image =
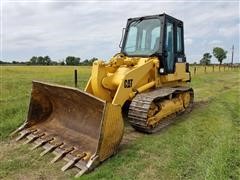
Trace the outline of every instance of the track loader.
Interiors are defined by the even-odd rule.
[[[116,153],[123,136],[124,128],[124,122],[123,117],[127,116],[127,120],[136,130],[147,133],[153,133],[165,127],[175,121],[177,116],[183,113],[191,110],[193,102],[193,89],[188,85],[191,79],[188,64],[184,52],[183,22],[172,17],[166,14],[147,16],[128,19],[121,43],[121,52],[112,57],[109,62],[98,60],[93,63],[91,76],[84,91],[75,88],[51,84],[37,81],[33,81],[32,90],[28,114],[27,118],[23,125],[14,132],[18,134],[17,141],[25,139],[24,143],[30,143],[34,144],[33,149],[40,147],[44,149],[41,155],[53,152],[56,156],[51,162],[53,163],[61,159],[67,160],[66,165],[62,167],[62,172],[74,167],[78,169],[77,177],[85,173],[91,170],[105,160]]]

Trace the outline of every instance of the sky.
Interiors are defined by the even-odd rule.
[[[213,47],[221,47],[228,51],[227,59],[223,62],[231,62],[231,50],[233,43],[235,47],[234,56],[234,62],[239,62],[240,10],[240,5],[239,1],[154,1],[99,1],[65,1],[27,0],[23,1],[17,0],[1,0],[1,60],[8,61],[27,61],[33,56],[43,56],[48,55],[53,60],[59,61],[70,55],[79,57],[83,60],[89,58],[96,57],[100,59],[107,60],[120,51],[119,44],[122,34],[122,28],[126,27],[127,18],[166,13],[179,19],[184,22],[185,44],[185,53],[188,61],[192,63],[200,60],[205,52],[212,52]],[[212,62],[217,62],[216,58],[212,58]]]

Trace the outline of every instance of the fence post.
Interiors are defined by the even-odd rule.
[[[224,66],[224,73],[225,71],[225,64]]]
[[[75,87],[77,87],[78,76],[77,78],[78,75],[77,74],[77,69],[75,69],[74,72],[74,79]]]
[[[206,74],[206,65],[204,71]]]
[[[196,75],[196,65],[194,68],[194,75]]]
[[[220,71],[220,67],[221,67],[219,63],[219,73]]]
[[[213,70],[212,70],[214,73],[214,64],[213,66]]]

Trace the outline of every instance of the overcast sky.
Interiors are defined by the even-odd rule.
[[[185,51],[188,61],[193,62],[198,62],[204,52],[212,52],[213,47],[217,46],[222,47],[228,51],[228,58],[224,62],[230,62],[231,56],[231,48],[234,43],[235,47],[235,61],[239,60],[239,32],[240,26],[239,1],[199,2],[180,1],[172,2],[159,2],[154,1],[136,2],[125,1],[99,2],[95,1],[87,2],[56,2],[47,2],[45,1],[31,2],[3,0],[2,6],[1,19],[2,30],[1,34],[2,48],[2,57],[4,61],[10,61],[14,60],[21,61],[27,61],[33,56],[43,56],[48,55],[54,60],[60,60],[69,55],[77,56],[83,59],[94,57],[107,60],[120,50],[118,45],[121,38],[122,28],[125,27],[127,19],[131,17],[166,13],[184,21],[185,35]]]

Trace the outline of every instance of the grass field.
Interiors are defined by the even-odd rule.
[[[204,73],[204,71],[192,77],[192,86],[195,91],[195,102],[193,111],[178,118],[176,123],[156,134],[152,135],[143,134],[136,132],[126,123],[125,133],[123,142],[120,147],[118,154],[108,160],[89,174],[83,176],[79,179],[192,179],[240,179],[240,74],[238,70],[231,71],[226,70],[225,72]],[[29,151],[30,145],[22,145],[9,138],[8,135],[22,123],[26,117],[31,86],[31,79],[39,80],[57,83],[65,85],[73,86],[73,71],[74,67],[25,67],[3,66],[1,69],[1,91],[0,107],[1,111],[0,128],[0,179],[70,179],[77,172],[73,169],[64,173],[59,169],[66,163],[61,161],[53,165],[48,163],[53,157],[52,153],[43,157],[38,156],[42,150]],[[90,74],[90,67],[79,67],[79,89],[84,87]]]

